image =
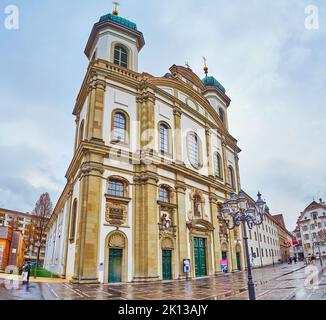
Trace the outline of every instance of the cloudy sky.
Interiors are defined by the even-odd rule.
[[[148,0],[121,0],[121,15],[137,23],[139,29],[144,33],[146,44],[140,56],[140,70],[156,75],[164,75],[172,64],[184,65],[187,60],[195,73],[202,75],[202,56],[206,56],[211,72],[226,88],[232,102],[229,111],[229,126],[232,135],[237,138],[241,149],[240,164],[242,187],[254,197],[259,189],[267,200],[273,214],[283,213],[289,229],[293,229],[298,215],[313,198],[326,198],[326,35],[326,1],[310,0],[232,0],[180,0],[170,1]],[[102,15],[112,11],[111,2],[104,0],[9,0],[1,0],[0,8],[0,207],[24,211],[31,211],[40,193],[48,191],[55,203],[65,183],[64,175],[72,156],[74,129],[73,106],[87,67],[87,60],[83,53],[92,26]],[[19,31],[7,30],[4,25],[6,5],[16,4],[20,12]],[[305,7],[312,4],[319,8],[319,30],[309,30],[305,29]]]

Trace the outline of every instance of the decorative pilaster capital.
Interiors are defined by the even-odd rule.
[[[156,98],[155,94],[153,92],[147,91],[145,92],[144,92],[140,94],[136,97],[136,102],[139,103],[143,103],[148,101],[154,104],[155,104]]]
[[[205,133],[207,137],[210,137],[211,135],[211,128],[207,127],[205,129]]]
[[[217,204],[218,200],[218,198],[216,194],[212,193],[210,193],[209,196],[209,201],[214,204]]]
[[[177,117],[181,118],[182,114],[182,112],[180,108],[178,107],[174,107],[173,112],[174,116]]]
[[[68,185],[68,195],[69,197],[73,195],[73,185],[74,187],[73,183],[70,182]]]
[[[89,174],[93,172],[96,172],[100,174],[101,175],[103,175],[104,171],[103,165],[102,165],[98,163],[93,162],[90,162],[82,164],[81,169],[82,174]]]
[[[177,182],[175,185],[175,188],[176,192],[180,192],[185,193],[187,188],[185,183],[181,182]]]
[[[100,79],[95,76],[90,82],[88,90],[88,92],[98,89],[99,90],[106,91],[106,81],[104,79]]]
[[[135,175],[133,179],[135,184],[142,184],[151,183],[157,185],[159,181],[159,178],[153,173],[147,172],[143,172],[145,173],[140,173]]]

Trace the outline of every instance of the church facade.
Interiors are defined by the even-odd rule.
[[[224,88],[214,77],[208,76],[208,68],[204,68],[206,75],[202,81],[189,67],[173,65],[165,75],[158,77],[138,72],[138,55],[145,43],[143,35],[134,23],[119,16],[116,10],[111,14],[104,15],[93,27],[85,51],[89,65],[73,111],[76,124],[74,154],[66,174],[67,183],[56,205],[48,226],[48,238],[44,266],[49,270],[76,283],[140,282],[183,279],[188,275],[184,271],[184,260],[190,259],[190,278],[221,274],[221,261],[227,261],[227,272],[234,272],[245,268],[244,245],[240,228],[229,232],[219,215],[219,205],[229,198],[232,192],[238,193],[240,189],[240,178],[237,140],[230,135],[228,128],[228,108],[231,101]]]

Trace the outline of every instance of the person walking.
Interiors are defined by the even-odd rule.
[[[316,258],[316,257],[314,253],[313,253],[311,257],[311,262],[314,266]]]
[[[23,285],[27,284],[28,282],[28,263],[25,263],[22,271],[22,281]]]
[[[27,277],[27,285],[29,282],[30,274],[31,270],[30,261],[28,261],[27,264],[27,274],[28,272]]]

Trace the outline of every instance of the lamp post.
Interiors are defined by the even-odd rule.
[[[245,240],[245,245],[247,265],[248,277],[248,284],[249,300],[256,300],[255,290],[255,286],[253,280],[252,271],[249,252],[247,230],[247,226],[250,230],[256,225],[260,225],[263,223],[263,219],[264,215],[266,202],[261,199],[262,195],[258,192],[258,198],[255,204],[248,202],[243,191],[241,191],[238,198],[236,197],[235,192],[231,194],[230,200],[225,202],[221,211],[222,217],[226,223],[228,229],[231,230],[239,226],[243,223],[243,227],[244,233],[243,239]]]

